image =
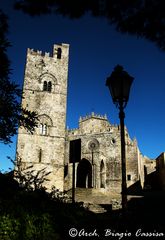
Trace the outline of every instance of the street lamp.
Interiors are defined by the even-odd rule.
[[[94,151],[96,148],[96,143],[92,142],[90,142],[89,145],[89,149],[91,150],[92,156],[92,184],[94,189],[95,187],[95,174],[94,163],[94,159],[93,154],[94,156]]]
[[[125,145],[125,135],[124,120],[125,116],[124,109],[126,107],[129,97],[130,88],[134,78],[131,76],[125,71],[124,71],[122,66],[118,65],[117,65],[111,75],[107,78],[106,83],[106,87],[107,85],[109,89],[112,97],[113,102],[119,110],[120,125],[121,143],[121,157],[122,177],[122,193],[121,191],[122,197],[122,209],[124,213],[127,207],[127,193],[126,172],[126,166]]]

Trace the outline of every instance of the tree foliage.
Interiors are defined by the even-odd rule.
[[[15,172],[10,172],[6,174],[0,173],[0,201],[1,205],[0,212],[0,240],[54,240],[69,239],[68,230],[73,226],[79,229],[83,228],[90,225],[90,223],[94,221],[96,217],[92,217],[94,215],[82,207],[82,203],[77,203],[73,204],[66,201],[66,194],[63,193],[54,188],[52,190],[50,193],[46,192],[43,188],[29,188],[29,178],[26,183],[22,186],[22,175],[18,185],[18,183],[15,178]],[[40,184],[40,179],[39,178],[37,186],[41,185]],[[24,178],[25,182],[27,180]],[[45,177],[43,174],[43,178]]]
[[[109,23],[115,25],[116,29],[121,32],[143,37],[155,43],[161,50],[165,50],[165,4],[164,0],[86,0],[42,0],[17,0],[15,4],[15,8],[33,16],[38,15],[54,13],[55,14],[61,14],[70,18],[79,18],[88,13],[95,17],[103,17],[107,19]],[[36,125],[37,116],[35,112],[31,112],[26,109],[22,109],[20,104],[21,92],[18,86],[10,80],[10,76],[11,72],[10,67],[10,62],[7,55],[7,50],[10,45],[10,43],[6,37],[8,30],[7,17],[0,9],[0,142],[8,143],[11,142],[11,137],[16,134],[19,125],[25,127],[28,131],[33,132]]]
[[[165,4],[164,0],[99,0],[69,0],[71,1],[65,0],[17,0],[15,7],[17,9],[24,11],[24,12],[33,16],[37,15],[55,13],[59,13],[70,18],[79,18],[89,12],[96,17],[105,17],[110,23],[115,25],[117,30],[121,32],[135,35],[139,37],[143,37],[155,43],[161,50],[165,50]]]
[[[11,137],[17,133],[18,125],[22,126],[29,131],[33,132],[35,127],[37,124],[37,115],[35,112],[31,112],[26,109],[22,108],[20,103],[22,92],[19,88],[19,86],[10,80],[11,71],[10,66],[10,62],[7,54],[7,50],[10,45],[10,43],[6,37],[8,30],[7,17],[0,9],[0,142],[9,143],[11,142]]]

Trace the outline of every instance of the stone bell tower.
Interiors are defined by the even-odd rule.
[[[53,185],[58,189],[63,190],[64,180],[64,164],[65,142],[66,116],[67,85],[68,75],[69,45],[66,44],[53,45],[53,52],[52,56],[48,53],[43,53],[40,51],[35,51],[31,49],[28,49],[26,62],[23,92],[22,106],[31,111],[37,111],[39,118],[38,128],[36,130],[33,135],[29,133],[23,128],[19,128],[17,146],[17,158],[19,157],[22,166],[25,170],[29,166],[33,167],[34,171],[41,171],[43,168],[48,173],[47,178],[46,186],[49,190]]]

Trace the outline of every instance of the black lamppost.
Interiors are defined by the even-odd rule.
[[[94,162],[94,151],[96,147],[96,144],[93,142],[92,142],[89,147],[90,147],[92,155],[92,176],[93,180],[92,178],[93,186],[94,189],[95,187],[95,175]]]
[[[112,97],[113,102],[119,110],[120,125],[121,141],[121,157],[122,177],[122,209],[124,213],[127,207],[127,191],[126,172],[126,165],[125,146],[125,135],[124,120],[125,116],[124,109],[126,107],[129,97],[130,88],[134,78],[129,75],[126,71],[124,71],[122,66],[118,65],[117,65],[111,75],[107,78],[106,83],[106,87],[107,85],[109,89]]]

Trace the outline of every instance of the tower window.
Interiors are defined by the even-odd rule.
[[[43,124],[40,124],[39,129],[40,134],[42,135],[43,129]]]
[[[40,134],[43,135],[47,135],[48,133],[48,128],[47,124],[40,124]]]
[[[42,133],[43,135],[47,135],[47,125],[45,124],[43,125],[43,129]]]
[[[47,83],[45,80],[43,86],[43,91],[47,91],[47,86],[48,88]]]
[[[47,82],[48,81],[44,81],[43,86],[43,91],[46,91],[51,92],[52,88],[52,84],[51,81]]]
[[[62,51],[61,47],[60,49],[59,47],[57,50],[57,59],[61,59]]]
[[[115,145],[116,141],[113,137],[111,141],[113,145],[114,143]]]
[[[51,92],[52,86],[51,80],[50,82],[49,80],[47,87],[47,91],[50,92]]]
[[[131,174],[127,175],[127,180],[130,181],[131,179],[131,175],[129,175]]]
[[[43,161],[42,160],[42,149],[39,149],[39,162]]]

